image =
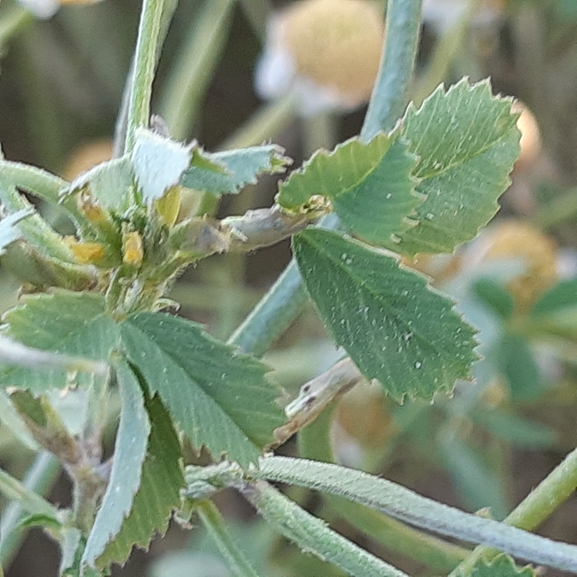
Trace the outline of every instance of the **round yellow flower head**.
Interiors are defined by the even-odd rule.
[[[517,122],[517,126],[521,134],[520,145],[521,151],[519,159],[515,163],[515,168],[529,167],[533,165],[540,153],[541,149],[541,139],[539,127],[534,116],[527,106],[520,101],[516,101],[513,106],[513,111],[521,114]]]
[[[512,258],[518,257],[524,259],[525,271],[512,279],[508,286],[514,296],[517,307],[521,311],[525,310],[540,296],[558,280],[557,265],[557,248],[552,239],[538,230],[527,224],[515,221],[501,223],[489,230],[483,241],[484,255],[485,260]]]
[[[382,11],[372,2],[365,0],[303,0],[292,5],[272,18],[268,28],[267,44],[257,70],[256,83],[257,92],[266,98],[273,98],[291,90],[298,94],[304,114],[313,113],[327,109],[346,110],[358,107],[369,99],[378,71],[384,37],[384,21]]]

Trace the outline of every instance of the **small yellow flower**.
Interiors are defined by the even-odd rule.
[[[103,261],[105,254],[105,248],[101,243],[93,242],[79,242],[72,238],[67,239],[67,243],[78,262],[82,264],[91,264],[98,265]]]
[[[368,100],[378,71],[384,37],[384,21],[382,11],[373,3],[366,0],[303,0],[274,15],[269,22],[266,46],[257,68],[255,83],[257,92],[265,99],[275,98],[291,91],[295,93],[299,100],[301,112],[306,115],[326,110],[347,110],[356,108]]]
[[[123,262],[128,265],[135,266],[140,266],[142,262],[144,254],[143,243],[142,238],[139,232],[135,231],[126,234],[124,239],[123,248]]]

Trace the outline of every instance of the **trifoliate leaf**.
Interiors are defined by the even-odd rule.
[[[139,382],[126,361],[119,359],[114,363],[121,401],[120,421],[114,451],[114,458],[109,482],[86,543],[82,563],[92,567],[111,541],[115,539],[132,508],[134,497],[140,486],[143,464],[146,454],[151,426],[144,404],[143,394]]]
[[[536,572],[530,567],[518,568],[515,564],[514,560],[508,555],[504,554],[500,554],[490,561],[483,557],[477,561],[472,569],[468,570],[463,570],[457,569],[456,577],[536,577]]]
[[[84,189],[88,188],[94,201],[101,207],[115,210],[122,212],[132,205],[134,194],[134,174],[131,159],[127,156],[104,162],[81,174],[70,184],[69,188],[62,191],[61,196],[69,196]]]
[[[200,325],[187,320],[159,313],[141,313],[128,318],[122,326],[122,338],[130,359],[144,378],[151,392],[159,395],[177,426],[192,442],[198,450],[204,445],[217,459],[223,454],[245,466],[256,461],[264,446],[273,440],[273,430],[284,421],[283,412],[274,404],[279,390],[264,378],[268,368],[252,357],[238,353],[231,347],[209,336]]]
[[[418,274],[401,267],[395,257],[333,232],[317,229],[308,229],[294,237],[294,252],[307,290],[315,303],[321,319],[337,344],[343,346],[365,377],[378,379],[386,391],[395,399],[401,401],[405,395],[431,400],[436,391],[450,391],[456,379],[470,379],[470,367],[477,358],[475,351],[475,330],[452,309],[454,303],[427,285],[426,279]]]
[[[7,312],[2,319],[7,323],[4,334],[26,346],[74,357],[82,357],[87,359],[107,361],[111,350],[116,347],[119,337],[116,323],[105,312],[104,297],[91,293],[78,293],[62,290],[56,290],[50,294],[29,295],[23,298],[23,304]],[[35,393],[41,393],[54,388],[63,388],[67,385],[90,383],[91,375],[81,373],[75,374],[58,365],[53,369],[46,368],[40,372],[28,368],[0,365],[0,386],[15,386],[28,389]]]
[[[155,397],[145,403],[150,421],[151,431],[146,456],[142,468],[140,487],[134,497],[130,513],[123,523],[119,533],[108,545],[105,551],[96,561],[97,567],[107,567],[114,563],[124,564],[134,546],[144,548],[148,546],[155,533],[163,535],[166,531],[173,511],[180,503],[180,490],[184,485],[184,478],[180,462],[181,454],[180,445],[169,416],[159,399]]]
[[[407,143],[409,151],[421,158],[413,175],[422,180],[416,189],[428,198],[416,208],[418,225],[401,232],[399,242],[387,245],[392,249],[403,254],[452,252],[457,246],[475,237],[478,229],[489,221],[498,209],[497,199],[509,185],[508,177],[519,154],[519,132],[516,126],[517,115],[511,113],[511,100],[492,96],[488,81],[470,85],[466,79],[446,90],[441,86],[418,109],[410,105],[397,132]]]
[[[287,210],[300,210],[314,196],[320,195],[330,199],[336,212],[345,226],[372,243],[378,244],[391,242],[391,235],[400,233],[414,224],[407,218],[424,199],[413,192],[418,181],[411,176],[417,160],[408,150],[402,140],[379,133],[368,145],[355,138],[337,146],[333,152],[319,151],[299,171],[295,171],[279,188],[278,203]]]
[[[192,158],[194,145],[184,145],[164,137],[148,129],[141,128],[137,130],[135,146],[131,157],[136,180],[144,200],[147,205],[161,198],[169,189],[178,184],[183,174],[190,166]]]
[[[202,151],[196,151],[191,167],[183,174],[181,181],[182,185],[192,189],[208,192],[215,195],[237,193],[240,189],[249,184],[256,184],[258,175],[263,173],[268,174],[283,172],[291,160],[283,155],[283,149],[275,145],[264,145],[242,149],[213,153]]]
[[[22,234],[17,225],[20,221],[34,213],[33,209],[28,210],[21,210],[7,216],[0,220],[0,255],[4,254],[6,247],[17,240],[22,239]]]

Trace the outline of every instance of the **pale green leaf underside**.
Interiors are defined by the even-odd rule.
[[[130,513],[123,523],[120,532],[96,561],[97,567],[107,567],[114,563],[123,564],[129,556],[133,546],[141,548],[147,547],[155,533],[164,534],[167,529],[173,510],[180,505],[180,489],[185,485],[180,462],[181,454],[180,445],[170,419],[157,396],[145,404],[150,419],[151,429],[146,457],[142,466],[142,473],[140,487],[134,498]]]
[[[441,85],[418,109],[410,105],[397,133],[407,142],[409,151],[421,158],[413,175],[422,180],[416,190],[426,196],[426,200],[416,208],[418,225],[399,234],[400,242],[388,245],[394,250],[403,254],[452,252],[457,246],[473,238],[480,227],[486,224],[498,210],[497,200],[510,183],[508,177],[519,154],[519,132],[516,126],[517,116],[511,113],[511,100],[493,97],[488,81],[471,86],[466,79],[445,91]]]
[[[193,145],[184,145],[161,136],[150,130],[141,128],[137,130],[135,146],[131,156],[134,171],[139,188],[146,204],[150,204],[152,201],[160,199],[168,189],[178,184],[184,172],[190,167],[193,151]]]
[[[0,220],[0,255],[2,255],[7,247],[12,243],[21,238],[22,238],[22,233],[17,225],[21,220],[34,213],[33,209],[21,210],[7,216]]]
[[[308,229],[294,238],[294,252],[307,290],[315,303],[321,319],[338,345],[343,346],[366,378],[377,378],[390,396],[399,401],[405,396],[431,399],[436,391],[450,391],[456,379],[469,379],[471,365],[476,360],[474,330],[452,308],[454,303],[427,285],[425,278],[400,266],[396,258],[333,232],[316,229]]]
[[[63,196],[73,194],[81,189],[88,188],[94,200],[102,207],[122,211],[129,207],[132,200],[135,178],[131,161],[128,155],[101,163],[90,170],[80,175],[71,183],[69,188],[61,192]]]
[[[95,561],[100,557],[108,545],[120,532],[123,522],[130,512],[135,495],[140,486],[143,462],[145,458],[151,426],[144,404],[143,394],[138,380],[126,362],[119,359],[115,364],[116,374],[121,402],[120,421],[114,451],[114,459],[108,485],[86,544],[82,560],[83,564],[94,566]]]
[[[518,568],[511,557],[505,554],[501,554],[491,560],[482,558],[476,562],[473,568],[469,571],[457,571],[457,577],[534,577],[537,573],[530,567]]]
[[[410,153],[402,140],[379,133],[370,143],[362,143],[356,137],[338,146],[333,152],[319,151],[304,165],[302,170],[296,171],[279,187],[278,204],[289,210],[297,210],[314,195],[321,195],[331,199],[335,211],[345,226],[372,243],[378,244],[390,242],[392,233],[397,235],[414,224],[408,218],[424,199],[413,191],[418,181],[410,175],[416,164],[416,157]]]
[[[192,189],[208,192],[215,195],[235,193],[248,184],[256,184],[258,175],[264,173],[269,174],[283,172],[290,159],[283,156],[283,149],[275,145],[263,145],[243,149],[212,153],[197,151],[191,167],[183,174],[181,181],[182,185]],[[199,162],[203,157],[207,162],[203,163]],[[200,154],[200,158],[196,158]]]
[[[204,445],[217,458],[223,454],[245,466],[256,461],[264,446],[273,440],[272,431],[283,422],[283,412],[274,404],[279,391],[265,379],[268,368],[252,357],[236,353],[233,348],[209,336],[200,325],[187,320],[159,313],[141,313],[128,318],[122,327],[123,341],[129,356],[145,379],[151,392],[159,395],[177,426],[199,450]]]
[[[74,357],[83,357],[87,359],[107,361],[111,350],[117,345],[119,338],[117,326],[112,319],[105,314],[104,297],[91,293],[78,293],[62,290],[56,290],[50,294],[31,295],[24,297],[23,304],[7,312],[3,319],[7,326],[5,334],[26,346]],[[16,386],[28,389],[35,393],[41,393],[56,388],[63,388],[70,376],[64,368],[58,367],[40,372],[30,369],[4,365],[0,365],[0,386]],[[74,382],[81,384],[89,383],[91,376],[86,374],[78,373]]]

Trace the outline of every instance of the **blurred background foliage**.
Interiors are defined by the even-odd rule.
[[[465,75],[475,80],[491,76],[494,91],[518,98],[533,113],[522,127],[526,141],[498,216],[481,236],[456,254],[406,262],[431,276],[435,285],[455,297],[464,316],[479,328],[483,359],[475,367],[476,384],[458,383],[453,398],[437,398],[433,405],[408,401],[402,407],[383,397],[380,387],[360,386],[341,398],[331,415],[332,446],[339,462],[380,474],[434,498],[474,511],[488,507],[487,513],[501,520],[577,443],[577,226],[577,2],[573,0],[470,1],[468,17],[454,19],[456,8],[466,0],[425,0],[425,20],[412,97],[420,102],[440,82],[452,83]],[[107,0],[93,6],[65,5],[48,22],[36,19],[14,0],[0,2],[0,138],[6,158],[34,164],[69,178],[111,155],[113,132],[135,39],[140,5],[139,0]],[[159,64],[152,109],[164,117],[173,137],[198,140],[209,150],[272,141],[282,145],[297,167],[319,146],[329,147],[359,132],[365,110],[300,118],[290,97],[263,103],[253,89],[254,70],[266,35],[267,17],[288,3],[269,5],[268,0],[182,0],[176,11]],[[182,304],[182,314],[207,324],[213,334],[226,339],[291,258],[287,242],[252,255],[224,255],[208,259],[179,279],[171,296]],[[137,552],[125,568],[115,568],[113,575],[161,577],[226,577],[230,573],[201,529],[185,532],[175,523],[164,540],[153,543],[150,553]],[[217,500],[264,576],[339,576],[335,569],[297,551],[255,519],[249,506],[230,491]],[[292,399],[301,384],[329,367],[338,358],[311,306],[265,358]],[[413,575],[438,575],[441,569],[428,568],[386,548],[386,536],[344,523],[333,504],[305,491],[293,489],[291,496],[353,539]],[[2,467],[21,478],[32,461],[34,444],[11,416],[9,408],[0,406],[0,456]],[[41,534],[32,530],[7,575],[13,577],[57,575],[56,548]],[[235,214],[273,203],[277,178],[269,177],[218,206],[218,215]],[[577,498],[573,498],[541,528],[543,534],[566,541],[577,542]],[[1,276],[0,309],[5,310],[16,302],[18,283],[5,260]],[[310,454],[310,441],[331,423],[328,417],[310,426],[300,447],[293,439],[279,450],[289,454]],[[61,477],[52,489],[52,499],[63,505],[69,501],[67,481]],[[83,399],[54,400],[73,419]],[[54,467],[43,480],[48,491],[58,477]],[[54,226],[67,227],[54,213]]]

